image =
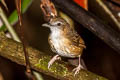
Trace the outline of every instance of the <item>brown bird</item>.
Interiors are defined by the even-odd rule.
[[[79,57],[79,65],[74,69],[72,70],[75,71],[74,75],[78,74],[80,70],[84,68],[81,64],[80,59],[81,56],[83,52],[83,49],[86,48],[85,44],[83,40],[77,33],[73,28],[71,28],[69,24],[63,19],[59,17],[58,18],[54,18],[50,20],[52,21],[48,21],[50,22],[42,25],[43,26],[49,27],[51,32],[49,36],[48,41],[50,45],[52,51],[58,54],[56,55],[50,60],[48,64],[48,68],[50,68],[50,67],[55,61],[56,60],[60,59],[60,56],[71,58]]]

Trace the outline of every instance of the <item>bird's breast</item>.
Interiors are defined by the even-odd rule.
[[[53,44],[56,49],[61,49],[65,44],[65,39],[63,35],[58,31],[55,31],[51,33],[50,37]]]
[[[75,54],[71,54],[74,53],[75,50],[72,48],[71,47],[73,46],[70,46],[71,41],[63,35],[60,33],[56,31],[57,32],[52,33],[50,36],[52,43],[57,53],[62,56],[67,57],[76,57],[76,55]],[[71,51],[72,51],[72,52],[71,53]],[[78,52],[77,51],[77,53],[78,53]]]

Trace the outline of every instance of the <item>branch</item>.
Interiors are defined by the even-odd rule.
[[[73,66],[70,66],[69,64],[62,61],[58,62],[54,62],[56,63],[52,65],[50,69],[47,68],[48,61],[50,60],[51,56],[46,55],[46,54],[39,51],[28,46],[27,49],[29,53],[29,57],[30,61],[31,64],[33,69],[39,72],[41,72],[48,75],[52,76],[58,79],[65,80],[96,80],[94,79],[101,80],[108,80],[104,78],[88,71],[82,70],[81,70],[79,74],[75,76],[73,76],[73,71],[72,73]],[[14,40],[6,38],[4,34],[5,33],[0,32],[0,56],[2,56],[6,58],[11,60],[12,61],[17,63],[21,65],[25,65],[25,61],[23,49],[22,44],[14,41]]]
[[[55,4],[67,14],[79,23],[81,24],[86,28],[92,32],[101,39],[112,48],[120,54],[120,36],[119,32],[117,32],[108,26],[101,22],[103,21],[100,20],[92,14],[88,12],[76,4],[70,0],[52,0]]]

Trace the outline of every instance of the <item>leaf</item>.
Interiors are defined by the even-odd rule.
[[[87,10],[88,10],[88,0],[74,0],[74,2],[75,2],[82,7]]]

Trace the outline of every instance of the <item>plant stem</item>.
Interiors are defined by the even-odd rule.
[[[7,28],[11,35],[14,40],[20,42],[20,40],[18,36],[13,28],[8,21],[8,20],[4,12],[0,6],[0,16]]]
[[[19,37],[18,37],[17,33],[15,31],[13,28],[10,24],[3,10],[2,10],[2,8],[0,7],[0,16],[5,24],[10,34],[10,33],[13,39],[14,40],[18,42],[21,42],[21,40],[19,39]],[[35,74],[34,75],[36,75],[37,74],[38,77],[38,74],[39,74],[40,77],[40,74],[39,73],[37,74],[37,72],[34,71]],[[39,78],[38,79],[39,79]]]

